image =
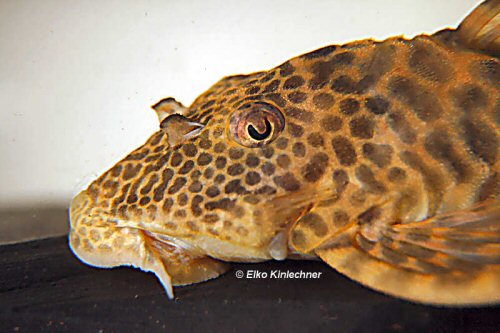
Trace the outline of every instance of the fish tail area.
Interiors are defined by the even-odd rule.
[[[493,200],[467,209],[434,217],[424,221],[405,224],[395,224],[387,226],[375,235],[370,226],[360,226],[354,227],[333,242],[323,245],[314,251],[321,259],[340,272],[364,285],[393,296],[399,297],[415,302],[438,305],[459,306],[492,304],[500,302],[500,211],[498,202]]]
[[[481,51],[487,54],[497,57],[500,55],[500,0],[486,0],[477,7],[463,20],[458,29],[459,37],[462,43],[469,48]]]

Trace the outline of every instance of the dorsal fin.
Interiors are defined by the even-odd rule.
[[[477,7],[463,20],[458,29],[461,42],[468,48],[475,49],[496,57],[500,56],[500,0],[486,0]]]
[[[168,116],[161,121],[160,128],[163,131],[167,133],[168,138],[168,142],[171,147],[175,146],[199,134],[199,133],[204,127],[204,125],[196,122],[191,121],[190,119],[182,115],[175,113]]]
[[[177,101],[172,97],[168,97],[161,100],[152,106],[151,106],[157,114],[160,123],[166,118],[170,115],[176,114],[185,115],[187,108],[181,103]]]

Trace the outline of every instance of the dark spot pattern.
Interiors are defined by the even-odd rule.
[[[353,119],[349,122],[350,131],[352,136],[361,138],[368,139],[372,138],[374,134],[374,128],[375,124],[372,120],[365,116],[362,116],[357,118]]]
[[[234,160],[238,160],[239,159],[244,155],[244,151],[242,149],[238,148],[230,148],[229,151],[229,155],[230,159]]]
[[[442,52],[437,51],[437,48],[434,48],[427,46],[423,43],[416,43],[411,49],[408,61],[409,67],[414,73],[432,82],[445,82],[451,79],[452,73],[452,68],[446,55]]]
[[[295,229],[292,233],[292,235],[291,240],[293,245],[298,248],[303,248],[307,246],[307,240],[305,235],[301,230]]]
[[[139,205],[144,206],[145,206],[151,202],[151,198],[147,196],[143,197],[142,197],[139,202]]]
[[[177,151],[176,150],[173,154],[171,159],[170,160],[170,164],[172,167],[176,167],[180,165],[181,164],[183,159],[183,155]]]
[[[357,112],[359,111],[360,104],[356,99],[352,98],[346,98],[341,101],[339,106],[340,112],[341,112],[346,115],[352,115]]]
[[[403,143],[412,144],[416,143],[417,136],[415,132],[410,125],[402,113],[390,113],[387,119],[389,127],[397,134],[399,138]]]
[[[321,119],[321,126],[325,131],[334,132],[340,130],[342,126],[342,120],[340,117],[332,115],[327,115]]]
[[[203,175],[206,179],[211,179],[213,177],[214,173],[214,169],[210,167],[209,167],[204,170]]]
[[[225,168],[227,161],[226,157],[220,156],[218,157],[217,158],[215,164],[217,169],[221,169]]]
[[[259,165],[260,161],[260,160],[255,154],[251,153],[249,155],[248,153],[245,163],[248,167],[255,167]]]
[[[263,156],[268,159],[272,157],[274,154],[274,149],[271,147],[263,147],[261,151]]]
[[[322,177],[325,172],[328,165],[329,157],[324,153],[318,153],[313,155],[310,160],[302,170],[302,174],[304,178],[307,182],[316,182]]]
[[[225,176],[222,174],[217,174],[219,175],[215,176],[214,181],[216,184],[220,184],[225,182]]]
[[[238,163],[236,164],[230,165],[227,170],[228,174],[231,176],[237,176],[243,173],[245,169],[240,163]]]
[[[292,89],[296,89],[300,87],[305,83],[304,79],[300,76],[292,76],[285,81],[283,85],[283,89],[289,90]]]
[[[203,216],[202,220],[203,222],[211,224],[217,222],[219,220],[219,216],[216,214],[207,214]]]
[[[290,158],[285,154],[280,154],[277,158],[277,160],[276,161],[278,166],[283,169],[287,169],[289,166],[291,162]]]
[[[386,44],[380,44],[375,47],[371,58],[369,57],[367,58],[368,62],[362,68],[363,72],[368,77],[374,82],[379,81],[381,77],[391,70],[394,64],[395,46]]]
[[[341,75],[334,80],[331,86],[331,89],[339,93],[344,94],[358,94],[360,93],[357,82],[356,82],[350,77],[345,75]]]
[[[116,178],[117,177],[120,175],[123,169],[122,165],[115,165],[110,171],[111,176]]]
[[[478,73],[480,78],[496,87],[500,86],[500,66],[498,60],[492,59],[488,59],[486,60],[481,60],[476,63],[474,63],[473,68],[474,77],[476,76],[475,73]]]
[[[206,193],[207,196],[212,198],[218,196],[220,193],[220,191],[218,187],[216,186],[211,186],[207,188]]]
[[[187,160],[183,165],[178,171],[179,174],[186,174],[190,172],[193,168],[194,166],[194,162],[190,160]]]
[[[363,183],[363,188],[372,193],[379,194],[386,192],[386,189],[384,185],[376,179],[374,173],[367,165],[362,165],[355,169],[357,170],[355,172],[356,177],[359,181]]]
[[[496,172],[494,172],[486,179],[480,187],[478,193],[479,200],[482,201],[492,198],[500,196],[500,173]]]
[[[404,151],[399,154],[401,160],[410,167],[415,170],[421,173],[422,176],[427,189],[431,197],[429,201],[430,201],[430,209],[431,213],[435,211],[441,202],[444,185],[443,182],[443,177],[437,170],[433,169],[426,165],[419,155],[409,151]]]
[[[314,75],[309,83],[309,87],[313,90],[321,89],[323,87],[328,84],[331,79],[332,74],[337,70],[344,67],[351,65],[355,57],[351,52],[343,52],[335,55],[329,60],[325,61],[320,60],[315,63],[311,65],[311,71]]]
[[[299,104],[303,102],[307,99],[307,94],[302,92],[300,92],[296,91],[298,92],[293,92],[287,95],[289,101],[295,104]]]
[[[327,110],[331,108],[334,104],[335,100],[331,94],[325,93],[319,93],[313,97],[313,102],[315,106],[322,110]]]
[[[197,181],[194,181],[188,188],[188,190],[193,193],[197,193],[201,191],[203,187],[203,184],[201,182]]]
[[[278,67],[280,74],[280,76],[285,77],[286,77],[293,74],[295,70],[295,68],[291,65],[292,64],[288,61]]]
[[[187,182],[186,178],[182,177],[178,177],[180,178],[176,178],[173,184],[168,189],[168,194],[174,194],[178,192]]]
[[[255,86],[250,88],[245,91],[245,94],[250,95],[257,94],[259,92],[260,88],[259,86]]]
[[[466,113],[470,113],[479,111],[483,110],[486,105],[487,107],[488,99],[485,93],[476,85],[469,84],[457,88],[452,91],[452,96],[455,105]]]
[[[354,148],[350,141],[344,137],[339,136],[332,139],[332,143],[335,153],[340,164],[347,166],[353,165],[357,160],[357,156]]]
[[[323,137],[320,133],[316,132],[315,132],[308,135],[307,140],[308,144],[312,146],[313,147],[321,147],[324,145],[324,141]]]
[[[154,201],[159,202],[163,200],[164,194],[168,185],[169,185],[170,180],[173,178],[174,172],[172,169],[167,169],[162,172],[162,181],[154,190],[154,195],[153,197]]]
[[[200,205],[203,201],[203,197],[200,195],[195,195],[192,200],[191,203],[191,211],[193,215],[194,216],[196,217],[201,215],[203,211],[202,210],[200,206]]]
[[[148,194],[151,190],[153,186],[159,179],[158,175],[157,174],[153,174],[149,180],[144,187],[141,188],[140,192],[143,196],[144,195]]]
[[[336,210],[333,214],[333,225],[337,228],[339,229],[344,227],[348,225],[349,221],[349,215],[343,210]]]
[[[358,224],[362,225],[371,223],[375,221],[381,216],[381,212],[380,208],[376,206],[372,206],[366,210],[362,213],[358,215],[357,220],[358,218]]]
[[[287,173],[281,176],[277,176],[273,178],[274,183],[285,190],[291,192],[296,191],[300,189],[300,183],[295,177],[292,173]]]
[[[318,214],[314,213],[308,213],[305,215],[297,222],[299,226],[303,226],[307,228],[312,230],[314,234],[318,237],[322,237],[326,235],[328,232],[328,228],[322,217]]]
[[[236,179],[228,182],[225,187],[224,190],[226,194],[236,193],[237,194],[247,194],[248,192],[245,187],[241,185],[241,181],[240,179]]]
[[[349,178],[347,174],[344,170],[335,170],[333,173],[332,177],[335,184],[336,193],[340,198],[340,196],[347,186],[349,182]]]
[[[274,174],[275,170],[275,168],[274,164],[267,162],[265,163],[264,163],[261,169],[264,174],[269,176]]]
[[[443,112],[443,109],[437,97],[421,85],[402,76],[396,76],[391,78],[390,78],[388,86],[391,93],[399,100],[409,106],[411,110],[415,113],[417,117],[426,122],[430,122],[439,118]]]
[[[394,167],[390,169],[387,176],[388,180],[395,183],[403,181],[405,178],[406,180],[406,171],[398,167]]]
[[[276,193],[276,189],[275,188],[268,185],[264,185],[255,191],[255,194],[262,194],[271,195]]]
[[[288,138],[285,137],[281,137],[276,140],[276,146],[278,149],[282,149],[282,150],[287,148],[288,142]]]
[[[376,96],[372,97],[369,97],[365,99],[365,106],[368,111],[376,115],[380,115],[384,114],[389,110],[390,104],[386,99],[380,96]]]
[[[278,106],[281,107],[285,107],[287,103],[283,97],[279,94],[269,94],[265,96],[267,98],[273,102]]]
[[[184,193],[182,193],[178,195],[177,200],[178,205],[182,206],[186,205],[188,201],[188,196]]]
[[[212,160],[212,156],[208,153],[203,152],[198,156],[197,163],[198,165],[203,166],[208,165]]]
[[[295,107],[289,107],[285,109],[285,114],[293,118],[303,122],[311,122],[313,119],[313,113],[309,111]]]
[[[198,148],[197,150],[197,148],[194,144],[190,143],[183,145],[183,150],[186,156],[191,157],[192,157],[196,156]]]
[[[280,80],[273,80],[270,84],[269,83],[263,91],[263,93],[268,93],[273,92],[277,90],[280,84]]]
[[[304,128],[301,126],[297,124],[290,122],[288,122],[288,131],[292,136],[297,138],[302,136],[304,132]]]
[[[128,180],[136,176],[139,172],[141,168],[142,168],[140,164],[135,165],[131,164],[126,164],[123,173],[122,177],[124,180]]]
[[[303,55],[301,57],[308,60],[312,60],[312,59],[325,57],[329,55],[337,49],[337,45],[331,45],[316,50]]]
[[[367,143],[362,146],[363,155],[376,165],[381,168],[382,168],[390,164],[392,156],[393,150],[390,145],[382,144],[377,144]]]
[[[216,143],[214,147],[214,151],[217,153],[223,153],[225,151],[226,147],[227,146],[223,143],[221,142],[217,142],[219,143]]]
[[[246,185],[247,184],[251,186],[258,184],[260,182],[261,178],[260,174],[256,172],[252,171],[248,172],[245,178]]]
[[[211,140],[206,139],[202,138],[199,142],[199,147],[203,149],[207,150],[211,148],[212,144]],[[207,133],[206,131],[205,133]]]
[[[488,126],[478,119],[464,118],[461,122],[463,129],[466,142],[474,154],[490,165],[494,165],[497,159],[498,145],[497,134]]]
[[[466,180],[469,176],[470,170],[456,150],[453,146],[448,135],[445,130],[437,130],[432,132],[426,137],[424,145],[426,150],[433,158],[443,162],[448,169],[455,175],[455,180],[460,183]]]
[[[306,149],[304,144],[300,142],[298,142],[294,144],[292,148],[292,153],[293,151],[294,156],[299,157],[304,157],[306,152]]]
[[[171,210],[172,206],[173,206],[174,202],[171,198],[166,198],[162,206],[162,210],[166,213],[168,214]]]

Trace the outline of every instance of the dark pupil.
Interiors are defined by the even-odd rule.
[[[254,126],[250,124],[248,127],[248,133],[250,137],[256,140],[263,140],[267,138],[268,138],[271,133],[272,129],[272,127],[270,123],[266,117],[265,122],[266,128],[264,132],[263,133],[259,133],[254,127]]]

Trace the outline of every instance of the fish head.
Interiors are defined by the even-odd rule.
[[[315,189],[321,178],[325,177],[329,158],[322,150],[324,142],[321,132],[335,125],[336,117],[328,117],[313,122],[313,109],[332,102],[333,97],[325,93],[308,100],[303,76],[299,71],[300,66],[288,62],[269,71],[224,78],[195,100],[187,109],[170,97],[153,106],[161,122],[159,130],[150,137],[144,145],[135,150],[92,183],[74,199],[71,209],[72,233],[70,240],[73,250],[80,258],[87,257],[87,262],[93,263],[86,249],[102,245],[100,240],[106,235],[95,231],[99,225],[112,226],[114,231],[106,231],[110,238],[126,229],[128,233],[141,232],[188,246],[215,258],[238,261],[257,261],[271,259],[284,259],[289,251],[288,234],[291,225],[315,199]],[[115,258],[110,265],[131,259]],[[122,244],[107,243],[113,251]],[[101,254],[95,261],[103,261]],[[77,230],[83,226],[86,232]],[[132,248],[136,241],[130,240]]]

